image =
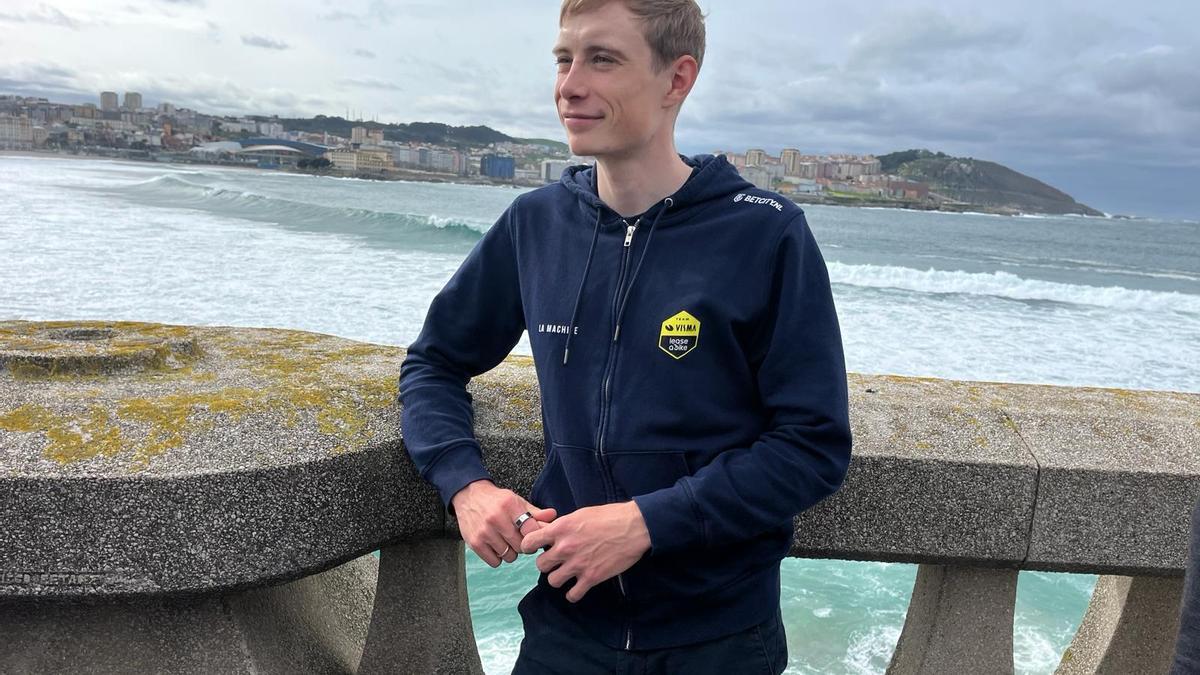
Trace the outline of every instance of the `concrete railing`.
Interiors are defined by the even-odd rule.
[[[295,331],[86,322],[48,323],[0,322],[0,635],[0,672],[348,673],[480,671],[466,595],[463,546],[433,490],[416,475],[402,448],[395,395],[402,350]],[[855,455],[844,489],[797,519],[792,556],[920,563],[912,600],[890,673],[1013,672],[1012,621],[1018,570],[1079,571],[1102,575],[1083,623],[1059,672],[1164,672],[1175,635],[1191,505],[1200,493],[1200,395],[851,375]],[[514,357],[470,384],[486,462],[498,482],[527,494],[544,458],[538,391],[530,359]]]

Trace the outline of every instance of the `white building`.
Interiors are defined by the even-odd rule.
[[[257,133],[261,136],[271,138],[285,138],[285,133],[283,125],[277,122],[257,122]]]
[[[0,119],[0,148],[9,149],[31,149],[33,145],[33,126],[29,117],[18,117],[4,114]]]

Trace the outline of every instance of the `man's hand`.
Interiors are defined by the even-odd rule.
[[[577,581],[565,597],[571,602],[579,602],[590,588],[624,571],[636,563],[651,546],[650,536],[641,512],[634,501],[583,508],[549,522],[542,523],[536,532],[526,532],[522,544],[522,552],[531,553],[544,546],[551,546],[537,558],[536,565],[539,570],[549,574],[548,582],[557,589],[573,576]]]
[[[521,549],[522,535],[536,531],[542,524],[553,521],[557,515],[554,509],[539,509],[512,491],[497,487],[492,481],[484,479],[470,483],[455,494],[451,500],[463,540],[473,551],[491,567],[498,567],[501,561],[513,562]],[[528,510],[534,516],[522,525],[520,533],[514,525],[516,518]]]

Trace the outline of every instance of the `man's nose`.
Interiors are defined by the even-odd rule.
[[[586,79],[584,76],[583,70],[578,61],[573,61],[568,70],[564,73],[560,73],[558,84],[558,90],[560,97],[571,99],[583,97],[587,95]]]

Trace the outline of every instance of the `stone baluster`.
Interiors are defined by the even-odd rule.
[[[1123,675],[1133,673],[1166,673],[1170,667],[1174,644],[1179,628],[1179,612],[1183,581],[1182,577],[1136,577],[1105,575],[1099,577],[1087,610],[1071,644],[1065,652],[1055,675]]]

